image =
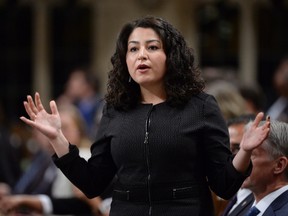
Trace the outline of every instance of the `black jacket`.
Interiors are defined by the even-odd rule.
[[[246,177],[236,171],[232,164],[232,157],[229,147],[229,139],[227,127],[215,99],[209,95],[202,93],[194,97],[182,108],[172,108],[165,102],[156,105],[146,104],[140,104],[134,109],[128,112],[118,111],[109,107],[105,107],[95,143],[91,146],[92,156],[87,164],[84,159],[79,158],[77,148],[70,144],[70,153],[60,158],[54,157],[55,163],[73,183],[77,186],[89,197],[97,196],[102,192],[116,173],[117,179],[114,188],[113,199],[110,216],[175,215],[184,216],[213,215],[213,206],[209,187],[219,196],[225,199],[231,198],[237,191]]]

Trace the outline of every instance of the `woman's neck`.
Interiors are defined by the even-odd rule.
[[[153,105],[161,103],[165,101],[166,101],[167,97],[166,92],[165,93],[164,89],[150,90],[141,88],[141,90],[142,98],[141,103],[146,104],[153,104]]]

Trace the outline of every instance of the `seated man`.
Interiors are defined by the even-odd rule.
[[[253,164],[253,168],[250,176],[244,181],[243,186],[250,189],[253,193],[255,200],[253,204],[258,210],[257,214],[253,215],[262,216],[269,216],[273,215],[278,216],[286,216],[288,211],[288,132],[288,124],[280,121],[271,121],[270,131],[268,136],[264,142],[258,147],[253,150],[251,158]]]

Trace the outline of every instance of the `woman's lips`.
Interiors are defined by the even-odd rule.
[[[138,64],[137,71],[142,72],[143,72],[147,71],[150,67],[149,66],[144,64],[140,64],[139,66]]]

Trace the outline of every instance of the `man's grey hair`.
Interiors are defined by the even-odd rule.
[[[288,158],[288,125],[287,123],[274,120],[271,120],[270,125],[270,130],[268,136],[264,142],[263,142],[262,146],[265,150],[270,156],[272,160],[282,156],[284,156]],[[287,166],[285,173],[286,178],[288,179],[288,168]],[[261,124],[262,125],[264,124],[264,120]]]

